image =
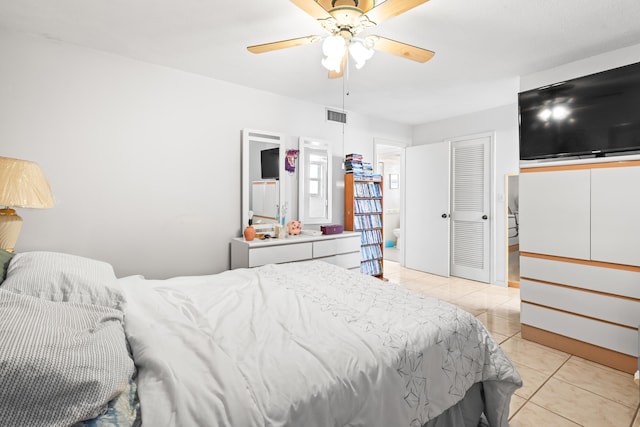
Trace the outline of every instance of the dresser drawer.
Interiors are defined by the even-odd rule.
[[[313,242],[313,258],[321,258],[331,256],[336,254],[336,243],[335,239],[331,240],[325,240]]]
[[[531,279],[571,286],[594,291],[623,296],[640,300],[640,272],[569,262],[563,262],[558,260],[544,259],[525,256],[520,256],[520,275],[522,279]]]
[[[354,252],[360,252],[361,242],[361,237],[359,233],[355,235],[345,238],[339,238],[335,240],[336,244],[336,254],[344,254]]]
[[[527,325],[587,343],[636,357],[638,353],[637,329],[622,326],[564,312],[546,308],[524,302],[521,306],[521,324]]]
[[[326,257],[318,258],[313,258],[315,259],[348,269],[360,269],[360,255],[358,251],[353,253],[341,254]]]
[[[563,286],[558,286],[551,284],[521,279],[521,301],[560,310],[567,313],[573,313],[587,317],[633,328],[640,326],[640,301],[612,296],[595,292],[589,292]]]
[[[312,258],[313,250],[313,244],[310,242],[300,243],[256,248],[252,248],[249,252],[249,267],[255,267],[272,263],[281,263],[306,260]]]
[[[339,238],[323,240],[313,242],[313,258],[320,258],[334,255],[360,251],[360,235],[355,235],[345,238]]]
[[[351,252],[353,253],[339,254],[335,256],[335,264],[342,267],[350,269],[355,268],[360,269],[360,252]]]

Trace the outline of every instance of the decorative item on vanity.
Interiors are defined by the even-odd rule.
[[[288,231],[289,235],[299,235],[301,231],[301,222],[296,220],[293,220],[288,223]]]
[[[341,234],[343,231],[343,226],[340,224],[329,224],[325,225],[319,226],[323,235],[337,234]]]
[[[275,238],[282,239],[286,238],[286,234],[287,234],[285,226],[277,224],[274,227]]]
[[[279,205],[280,214],[279,218],[280,224],[284,229],[286,225],[285,219],[286,219],[287,208],[288,204],[286,201]]]
[[[246,241],[253,241],[256,235],[256,231],[254,227],[252,226],[253,218],[253,211],[249,211],[249,218],[247,227],[244,230],[244,237]]]
[[[31,208],[41,209],[54,207],[54,202],[49,183],[41,168],[35,162],[4,157],[0,157],[0,204],[6,208],[0,210],[0,248],[13,253],[22,225],[22,218],[10,207]]]
[[[286,151],[285,164],[285,170],[291,174],[295,173],[295,163],[298,156],[299,150],[294,149],[290,149]]]

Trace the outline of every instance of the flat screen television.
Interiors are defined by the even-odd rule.
[[[606,71],[518,93],[519,110],[520,160],[527,160],[572,157],[598,157],[640,150],[640,62]]]
[[[269,149],[261,150],[261,179],[279,179],[279,148]]]

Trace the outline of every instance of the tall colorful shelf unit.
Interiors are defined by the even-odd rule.
[[[344,208],[344,221],[345,231],[361,231],[361,272],[381,278],[383,277],[383,248],[384,244],[383,233],[383,187],[381,178],[367,179],[354,178],[354,174],[345,174]]]

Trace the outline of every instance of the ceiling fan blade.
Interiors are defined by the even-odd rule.
[[[340,71],[338,72],[332,71],[334,70],[329,70],[328,77],[331,79],[339,78],[343,77],[347,64],[348,54],[348,50],[344,55],[341,62]]]
[[[291,0],[293,3],[305,12],[317,20],[332,18],[332,16],[318,3],[314,0]]]
[[[435,53],[429,50],[417,47],[379,36],[368,36],[374,41],[373,48],[379,51],[382,51],[396,55],[422,63],[429,61],[433,57]]]
[[[330,70],[328,73],[328,78],[330,79],[334,79],[343,77],[344,73],[344,70],[342,69],[338,72],[334,72],[336,71]]]
[[[365,16],[371,21],[377,25],[386,20],[392,18],[426,2],[430,0],[387,0],[365,13]]]
[[[251,46],[246,48],[251,52],[257,54],[271,51],[314,43],[322,39],[320,38],[322,37],[313,35],[304,37],[280,41],[274,42]]]
[[[337,6],[341,6],[345,5],[350,6],[354,6],[353,0],[348,0],[347,2],[335,1],[335,3],[331,0],[317,0],[317,3],[321,5],[325,10],[329,11]],[[359,9],[364,12],[366,12],[371,9],[372,9],[374,4],[374,0],[358,0],[357,5],[355,7]]]

